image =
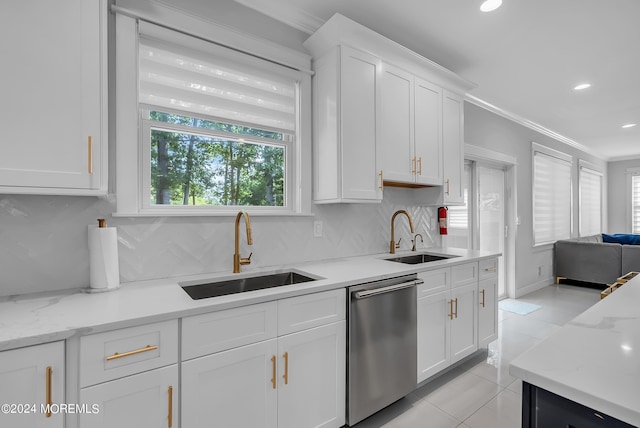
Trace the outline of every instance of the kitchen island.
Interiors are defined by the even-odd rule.
[[[523,428],[553,426],[608,427],[640,426],[640,277],[636,277],[561,328],[553,335],[515,359],[510,366],[510,373],[523,380]]]

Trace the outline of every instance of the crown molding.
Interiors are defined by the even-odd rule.
[[[608,161],[609,159],[598,153],[596,153],[590,148],[543,126],[516,114],[503,109],[487,102],[470,94],[465,94],[465,100],[479,107],[533,130],[570,146],[585,153],[589,154],[603,160]]]
[[[261,0],[233,0],[244,6],[257,11],[276,20],[280,21],[289,26],[297,29],[305,33],[310,34],[314,33],[325,21],[300,9],[289,7],[285,8],[277,7],[272,3]]]

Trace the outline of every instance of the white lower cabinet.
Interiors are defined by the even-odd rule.
[[[80,401],[87,410],[80,414],[80,427],[102,428],[121,427],[152,428],[178,427],[178,407],[179,399],[178,365],[174,365],[134,375],[86,388],[80,390]]]
[[[498,269],[498,258],[486,260],[480,262],[480,279],[478,287],[479,301],[478,312],[479,310],[478,321],[478,335],[479,347],[487,346],[491,342],[498,338],[498,277],[497,273]]]
[[[344,289],[279,300],[278,305],[262,304],[185,318],[183,322],[183,355],[194,356],[194,349],[217,349],[221,342],[218,335],[195,335],[185,330],[206,327],[214,331],[233,319],[242,324],[245,338],[256,337],[258,341],[185,360],[182,364],[182,428],[200,428],[214,422],[216,426],[244,428],[310,428],[315,427],[338,428],[345,424],[346,294]],[[278,332],[273,331],[272,320],[277,317]]]
[[[418,359],[417,381],[421,382],[425,380],[456,362],[474,353],[478,348],[478,263],[474,262],[441,269],[418,273],[418,277],[425,282],[418,287],[417,311]]]
[[[59,404],[65,403],[65,376],[64,341],[44,344],[0,352],[0,404],[7,407],[0,414],[0,427],[23,428],[60,428],[64,426],[64,412],[59,411]]]

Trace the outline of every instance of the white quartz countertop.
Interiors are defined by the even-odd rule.
[[[529,383],[621,420],[635,426],[640,426],[640,275],[624,285],[561,328],[548,338],[514,360],[510,366],[511,374]]]
[[[240,274],[231,274],[232,271],[127,283],[118,289],[103,293],[90,294],[80,289],[56,293],[48,293],[0,298],[0,350],[10,349],[70,338],[74,336],[160,321],[306,294],[342,288],[361,283],[379,280],[494,257],[499,254],[451,248],[426,248],[416,253],[400,251],[397,255],[424,253],[456,256],[448,259],[417,265],[411,265],[383,260],[394,255],[383,254],[335,259],[268,268],[252,269],[247,265]],[[198,300],[192,300],[178,283],[183,282],[218,280],[289,271],[289,269],[318,279],[309,282]]]

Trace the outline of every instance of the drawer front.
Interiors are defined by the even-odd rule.
[[[479,279],[481,280],[491,278],[497,276],[498,264],[498,259],[496,258],[484,260],[479,261]]]
[[[476,262],[453,266],[452,269],[452,287],[456,287],[464,285],[473,283],[478,281],[478,263]]]
[[[182,325],[182,361],[273,338],[277,336],[277,302],[268,302],[183,318]]]
[[[449,289],[451,284],[451,268],[446,268],[444,269],[440,269],[418,273],[418,278],[423,280],[424,284],[419,284],[417,288],[417,298],[419,298],[434,294]]]
[[[172,320],[163,322],[100,333],[80,337],[80,386],[84,387],[176,363],[178,359],[178,320]]]
[[[278,335],[283,335],[339,321],[346,319],[346,289],[338,289],[332,291],[317,293],[291,298],[280,300],[278,303]]]

